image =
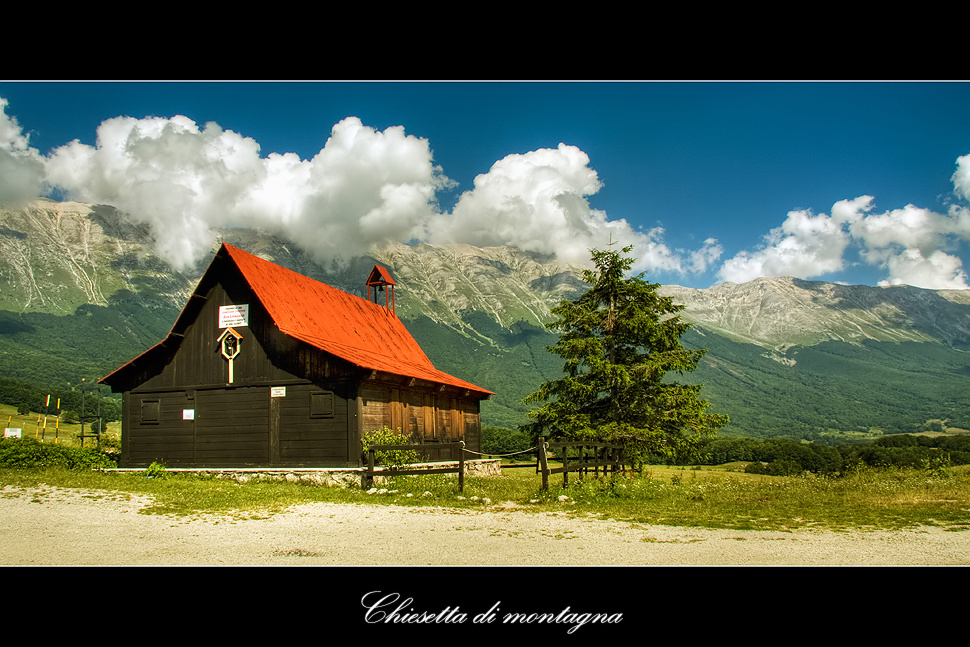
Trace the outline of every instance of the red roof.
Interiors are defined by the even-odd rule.
[[[377,265],[376,264],[366,282],[369,285],[385,283],[391,285],[396,285],[386,268]]]
[[[488,396],[491,392],[436,369],[400,320],[387,308],[319,282],[225,243],[221,246],[235,265],[281,332],[364,369],[380,371],[470,390]]]

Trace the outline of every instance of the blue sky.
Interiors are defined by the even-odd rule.
[[[37,178],[51,195],[114,204],[157,229],[160,253],[182,263],[205,253],[207,231],[220,225],[258,226],[292,238],[322,256],[366,246],[385,234],[394,239],[517,245],[576,261],[590,245],[603,247],[610,236],[632,244],[650,280],[696,287],[772,274],[864,284],[907,283],[930,287],[966,287],[970,222],[968,203],[970,154],[970,84],[919,82],[625,82],[101,83],[0,82],[0,169],[17,168],[5,176]],[[169,119],[186,117],[167,129],[148,128],[146,118]],[[238,157],[235,165],[220,164],[219,155],[228,146]],[[15,193],[0,176],[0,199],[13,200]],[[143,146],[120,150],[131,143],[135,131]],[[259,190],[244,187],[247,177]]]

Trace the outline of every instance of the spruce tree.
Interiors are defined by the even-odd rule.
[[[524,400],[528,403],[545,403],[529,414],[535,420],[526,426],[536,438],[545,432],[554,440],[601,440],[624,443],[632,462],[637,465],[648,459],[689,460],[698,440],[713,436],[728,420],[727,416],[705,412],[710,403],[699,399],[700,384],[682,384],[666,378],[669,372],[684,374],[694,370],[706,350],[687,350],[679,339],[690,326],[677,315],[684,307],[657,293],[659,285],[645,281],[643,273],[627,277],[635,259],[625,256],[633,249],[630,245],[621,251],[590,250],[595,270],[584,270],[583,279],[591,287],[575,301],[564,300],[552,312],[558,318],[547,326],[561,334],[557,343],[547,349],[565,360],[563,377],[547,382]]]

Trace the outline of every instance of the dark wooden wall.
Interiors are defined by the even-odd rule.
[[[358,465],[360,446],[356,433],[357,421],[357,408],[356,397],[349,398],[342,394],[313,384],[302,384],[287,388],[287,397],[277,399],[280,406],[279,418],[280,460],[289,463],[298,463],[305,466],[324,466],[339,463],[343,465]]]
[[[463,439],[469,448],[480,451],[479,401],[450,388],[443,391],[434,385],[395,376],[376,376],[280,333],[234,267],[228,266],[208,285],[201,285],[172,332],[179,343],[170,350],[160,349],[136,361],[119,380],[125,381],[122,466],[145,466],[156,460],[172,467],[300,466],[315,467],[359,466],[364,434],[382,427],[406,431],[417,442],[444,442]],[[219,353],[219,306],[249,304],[249,326],[235,329],[242,335],[240,352],[234,361],[234,382],[228,383],[228,361]],[[285,388],[285,397],[272,397],[273,387]]]
[[[324,386],[308,383],[285,385],[285,396],[274,398],[271,386],[199,389],[192,392],[175,390],[125,393],[125,426],[123,434],[123,466],[145,466],[156,460],[170,467],[300,466],[319,467],[357,465],[359,461],[359,439],[349,429],[356,429],[356,398],[350,399]]]
[[[247,287],[229,291],[221,284],[216,284],[207,291],[197,317],[181,331],[178,349],[163,367],[156,361],[141,368],[133,381],[138,390],[145,391],[176,387],[208,387],[228,384],[228,360],[221,355],[217,339],[223,330],[219,328],[218,313],[220,306],[246,304],[250,305],[249,326],[234,329],[242,335],[239,354],[234,360],[234,385],[261,384],[297,379],[313,381],[333,381],[356,379],[354,369],[345,362],[282,334]]]

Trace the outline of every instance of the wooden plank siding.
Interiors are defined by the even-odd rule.
[[[135,465],[147,465],[154,461],[161,461],[168,465],[187,464],[194,462],[194,425],[183,422],[183,409],[191,406],[184,393],[171,392],[167,393],[124,394],[124,409],[123,463]],[[150,411],[156,405],[158,409],[158,417],[152,416]]]
[[[302,466],[342,466],[359,464],[359,443],[347,444],[348,430],[355,429],[356,400],[352,408],[348,399],[320,385],[306,383],[286,385],[285,397],[272,397],[272,386],[196,389],[191,400],[184,391],[136,392],[124,396],[131,404],[124,413],[126,434],[122,457],[126,466],[146,465],[158,461],[170,466],[198,466],[218,464],[227,467],[254,465]],[[326,395],[333,405],[326,414],[314,413],[312,396]],[[158,406],[159,417],[146,420],[144,414]],[[184,411],[192,411],[191,419],[185,419]]]
[[[195,410],[195,462],[199,464],[212,464],[215,460],[228,466],[264,464],[270,460],[268,425],[269,398],[265,388],[254,387],[204,390],[197,392],[197,406]]]
[[[464,441],[469,449],[480,452],[481,432],[479,405],[476,400],[464,398],[454,392],[447,393],[428,385],[403,387],[399,385],[374,382],[369,382],[361,388],[361,437],[385,426],[395,431],[409,435],[412,442],[424,444]]]
[[[136,404],[126,415],[127,444],[138,448],[122,454],[126,466],[146,465],[155,460],[173,466],[196,466],[215,465],[342,466],[360,464],[359,450],[348,442],[348,435],[357,428],[357,411],[350,412],[347,394],[356,372],[345,362],[322,353],[278,332],[254,296],[245,287],[228,290],[220,282],[208,288],[193,322],[181,333],[179,346],[165,366],[150,365],[139,371],[140,384],[129,392]],[[249,326],[237,328],[242,335],[240,354],[234,359],[234,382],[228,385],[228,361],[218,352],[218,307],[243,303],[250,305]],[[332,393],[335,408],[331,414],[310,416],[311,393]],[[163,405],[160,421],[146,423],[141,420],[141,401],[160,400]],[[269,397],[272,386],[286,387],[286,396],[278,399]],[[182,421],[182,409],[195,409],[195,421]]]
[[[241,327],[236,331],[242,334],[240,354],[234,359],[234,384],[257,384],[299,379],[331,381],[351,378],[355,371],[348,364],[279,333],[252,294],[240,294],[231,298],[220,285],[216,285],[208,293],[198,317],[182,334],[178,350],[161,372],[154,366],[147,366],[138,387],[141,391],[180,386],[203,387],[228,384],[228,362],[220,353],[217,339],[220,332],[218,325],[218,311],[220,306],[247,303],[250,307],[250,322],[248,327]]]
[[[335,461],[356,462],[359,457],[348,453],[347,437],[350,426],[350,401],[338,393],[315,384],[302,384],[287,388],[286,397],[276,399],[280,404],[280,460],[289,463],[298,463],[308,465],[317,465]],[[327,410],[313,411],[313,400],[332,400],[332,406]],[[356,398],[352,403],[356,409]]]

